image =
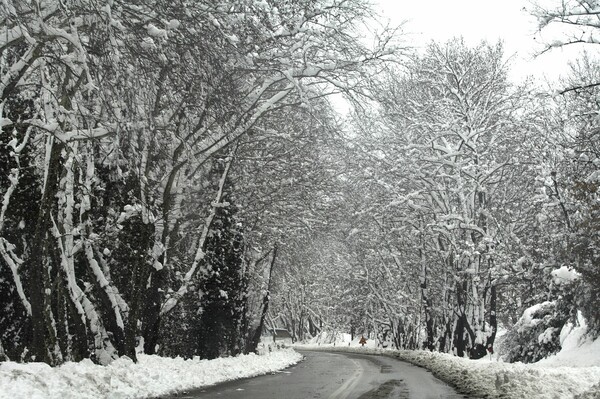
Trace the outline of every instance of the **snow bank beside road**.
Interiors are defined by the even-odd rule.
[[[0,363],[0,399],[39,398],[81,399],[92,398],[136,398],[153,397],[216,384],[221,382],[265,374],[283,369],[300,361],[303,356],[292,350],[282,350],[260,356],[252,354],[235,357],[210,360],[191,360],[164,358],[157,356],[139,355],[137,365],[127,358],[118,359],[108,366],[97,365],[88,360],[76,363],[67,363],[59,367],[54,368],[42,363],[19,364],[12,362]]]
[[[511,398],[571,398],[578,394],[583,394],[592,389],[593,384],[600,381],[600,367],[546,367],[536,364],[508,363],[493,361],[488,359],[472,360],[445,354],[422,351],[401,351],[396,355],[401,359],[426,368],[432,371],[437,377],[454,385],[462,392],[470,395],[479,396]]]

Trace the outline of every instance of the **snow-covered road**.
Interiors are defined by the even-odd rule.
[[[306,359],[297,365],[278,373],[245,380],[235,381],[208,388],[190,392],[177,398],[195,398],[264,399],[275,398],[298,399],[314,398],[347,399],[358,398],[362,399],[383,398],[463,398],[450,387],[434,377],[424,369],[387,357],[361,354],[302,351]]]

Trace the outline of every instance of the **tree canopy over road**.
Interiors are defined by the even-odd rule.
[[[0,360],[44,361],[52,365],[89,358],[103,365],[123,355],[135,359],[138,353],[211,358],[255,351],[261,333],[270,328],[287,328],[298,341],[325,332],[363,334],[398,348],[424,348],[478,358],[493,350],[498,328],[509,329],[508,342],[529,350],[507,352],[510,360],[533,361],[560,349],[560,328],[582,313],[594,335],[600,334],[599,198],[600,168],[599,74],[597,0],[563,3],[562,8],[534,8],[541,30],[554,23],[586,28],[586,36],[566,35],[547,49],[584,42],[591,46],[551,95],[534,83],[512,83],[502,43],[466,44],[462,37],[411,51],[400,28],[382,27],[367,0],[107,0],[5,0],[0,7]],[[519,316],[536,304],[538,324],[520,325]],[[340,101],[352,108],[346,115],[338,114]]]

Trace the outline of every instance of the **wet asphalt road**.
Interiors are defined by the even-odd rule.
[[[309,399],[313,398],[334,399],[372,399],[387,398],[420,399],[456,399],[465,397],[456,393],[452,388],[436,378],[426,370],[388,357],[346,353],[333,353],[317,351],[299,351],[305,356],[305,360],[283,371],[273,374],[229,382],[180,394],[168,398],[194,398],[243,399]]]

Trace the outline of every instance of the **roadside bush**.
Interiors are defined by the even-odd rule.
[[[567,322],[568,318],[560,317],[560,313],[557,310],[557,305],[556,301],[549,301],[535,305],[525,310],[523,315],[506,335],[502,341],[500,351],[505,361],[512,362],[520,361],[524,363],[531,363],[556,353],[561,349],[560,340],[560,333],[563,326]]]

